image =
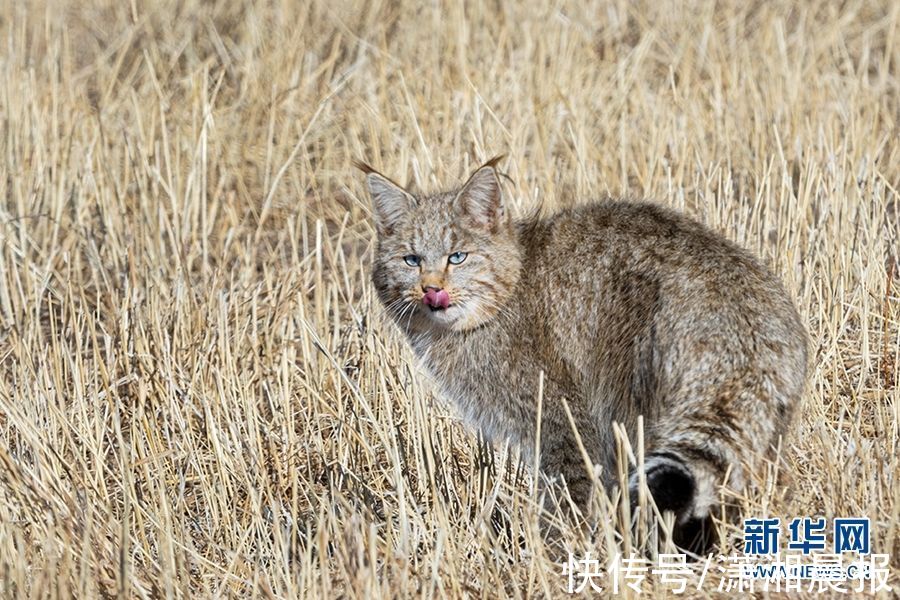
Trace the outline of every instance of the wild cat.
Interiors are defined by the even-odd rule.
[[[645,418],[646,482],[659,510],[672,510],[682,531],[693,531],[715,507],[720,483],[740,492],[746,484],[746,468],[779,441],[803,392],[807,373],[807,334],[792,303],[779,281],[745,250],[685,216],[650,203],[604,201],[564,210],[548,218],[513,219],[506,207],[493,160],[475,171],[460,188],[427,196],[412,193],[362,163],[373,204],[377,238],[373,279],[378,295],[444,393],[474,425],[493,437],[507,437],[529,451],[536,443],[539,372],[544,373],[539,467],[548,475],[563,478],[575,503],[584,507],[592,490],[591,479],[563,404],[565,399],[589,459],[601,466],[605,485],[614,486],[615,459],[614,421],[622,424],[633,441],[639,414]],[[629,484],[634,499],[640,474],[633,472]]]

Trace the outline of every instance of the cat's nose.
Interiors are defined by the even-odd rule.
[[[450,303],[449,293],[441,288],[434,286],[423,286],[424,293],[423,298],[424,304],[433,310],[446,309]]]

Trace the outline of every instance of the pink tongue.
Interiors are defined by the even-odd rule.
[[[424,296],[423,300],[426,305],[437,308],[446,308],[449,306],[450,300],[448,292],[444,290],[439,290],[429,289]]]

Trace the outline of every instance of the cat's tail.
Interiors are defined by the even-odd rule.
[[[723,448],[712,449],[709,442],[692,446],[682,444],[655,450],[645,457],[643,472],[646,478],[647,487],[659,511],[672,511],[675,515],[675,526],[673,532],[673,542],[679,547],[699,555],[706,554],[714,544],[714,528],[710,511],[718,504],[718,488],[729,469],[728,460],[723,455],[732,454]],[[629,481],[629,492],[632,505],[636,505],[639,497],[640,471],[634,470]],[[733,483],[741,483],[739,476],[731,479]]]
[[[698,479],[686,461],[680,454],[667,450],[661,450],[652,453],[645,458],[644,471],[648,488],[656,504],[660,511],[671,511],[675,513],[677,522],[683,521],[698,513],[708,513],[708,509],[704,510],[704,506],[711,498],[703,498],[710,495],[712,490],[698,490]],[[637,502],[640,473],[635,469],[630,478],[629,491],[632,502]]]
[[[685,539],[698,535],[695,530],[711,527],[711,514],[720,504],[720,489],[723,484],[738,493],[745,489],[749,472],[755,472],[763,455],[770,455],[770,450],[777,445],[792,412],[794,401],[793,395],[767,394],[762,385],[748,385],[746,381],[727,390],[718,389],[709,402],[698,402],[660,426],[654,433],[648,445],[650,452],[644,457],[643,473],[648,489],[660,511],[672,511],[676,517],[676,545],[693,550],[708,547],[710,539],[702,537],[707,533],[701,530],[699,540]],[[635,469],[629,480],[630,496],[633,503],[637,501],[641,472]]]

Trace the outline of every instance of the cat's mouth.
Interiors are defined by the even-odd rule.
[[[456,320],[459,316],[457,309],[458,305],[454,303],[443,305],[429,305],[423,303],[423,307],[428,318],[434,322],[446,326]]]
[[[432,312],[440,311],[449,308],[451,301],[450,295],[447,290],[434,287],[428,287],[422,298],[422,302]]]
[[[428,290],[421,298],[421,309],[423,314],[435,326],[446,328],[455,328],[461,321],[465,321],[467,313],[467,306],[465,301],[460,301],[460,298],[452,298],[450,293],[447,289],[433,288]]]
[[[443,313],[447,313],[451,308],[455,308],[457,306],[454,304],[438,305],[430,305],[426,304],[425,307],[430,314],[435,314],[436,316]]]

